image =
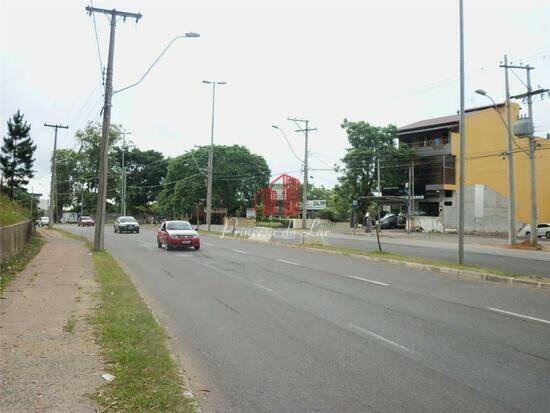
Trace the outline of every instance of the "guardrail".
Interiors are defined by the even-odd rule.
[[[26,244],[32,235],[33,229],[33,224],[32,219],[8,226],[0,227],[0,262],[2,262],[6,259],[11,257],[19,252]]]

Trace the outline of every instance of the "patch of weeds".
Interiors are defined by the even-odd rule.
[[[191,412],[195,410],[193,400],[185,397],[183,381],[176,363],[171,357],[166,344],[167,337],[163,329],[156,321],[135,287],[116,261],[107,252],[93,252],[93,258],[96,269],[96,277],[100,286],[99,294],[100,305],[97,311],[90,319],[96,330],[98,342],[104,349],[104,357],[108,366],[108,371],[116,377],[114,381],[102,386],[95,398],[102,411],[137,412]]]
[[[24,270],[26,266],[40,251],[45,242],[44,238],[39,233],[34,233],[30,240],[20,252],[14,256],[0,263],[0,295],[9,283],[16,277],[18,273]]]
[[[63,331],[66,332],[71,333],[75,330],[74,329],[76,323],[75,319],[71,316],[67,321],[63,327]]]

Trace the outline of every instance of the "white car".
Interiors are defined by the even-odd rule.
[[[37,225],[40,226],[48,226],[49,224],[49,217],[47,216],[42,216],[44,217],[40,217],[37,221]]]
[[[548,239],[550,239],[550,223],[539,223],[537,226],[537,236],[540,237],[544,237]],[[530,225],[525,225],[518,233],[518,237],[530,238],[531,230]]]
[[[139,224],[134,217],[128,216],[124,216],[117,218],[114,224],[114,233],[130,232],[135,233],[139,233],[140,228]]]

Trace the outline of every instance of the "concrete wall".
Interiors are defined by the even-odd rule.
[[[0,227],[0,262],[2,262],[6,259],[11,257],[19,252],[25,245],[31,237],[33,230],[32,221],[31,220],[8,226]]]
[[[504,233],[508,231],[508,215],[507,198],[485,185],[467,185],[465,193],[465,231],[469,232],[488,233]],[[452,207],[444,206],[442,221],[445,229],[456,229],[458,226],[458,199],[455,199]],[[525,223],[521,221],[516,220],[516,229],[519,231]]]
[[[492,108],[466,114],[466,166],[465,171],[466,185],[482,184],[491,188],[506,199],[508,195],[508,161],[499,154],[507,151],[507,131],[497,112]],[[550,170],[550,140],[537,137],[536,141],[539,146],[536,155],[537,194],[539,222],[550,222],[550,186],[549,182]],[[530,215],[530,177],[529,160],[527,155],[514,146],[514,172],[516,199],[516,220],[529,223]],[[459,137],[458,133],[453,133],[451,139],[453,155],[456,155],[456,179],[457,185],[445,189],[458,189],[459,176],[460,172],[459,163]],[[512,122],[519,117],[519,105],[512,103],[511,108]],[[528,152],[528,140],[523,138],[516,138],[517,143]],[[495,220],[491,226],[500,225],[500,217],[498,213],[492,218],[485,218],[485,221]],[[497,108],[501,114],[506,120],[506,110],[502,105]]]

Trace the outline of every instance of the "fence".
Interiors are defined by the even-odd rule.
[[[2,262],[6,259],[11,257],[19,252],[25,245],[31,237],[33,230],[33,225],[31,220],[20,222],[20,223],[8,226],[0,227],[0,262]]]

